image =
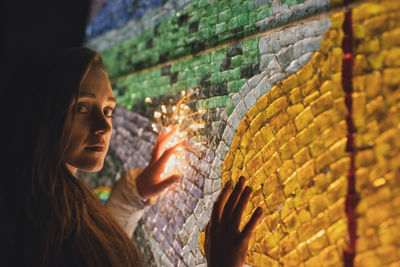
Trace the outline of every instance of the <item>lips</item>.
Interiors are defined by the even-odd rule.
[[[107,150],[107,145],[104,143],[98,143],[100,144],[96,144],[85,147],[85,149],[90,150],[88,151],[99,152],[106,152]]]

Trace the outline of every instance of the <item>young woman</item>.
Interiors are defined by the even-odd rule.
[[[112,128],[111,119],[116,103],[107,74],[97,53],[86,48],[63,48],[56,51],[55,63],[52,67],[53,75],[49,80],[52,84],[43,96],[37,96],[34,105],[39,110],[31,110],[36,114],[29,133],[25,135],[28,141],[21,139],[22,144],[31,144],[34,152],[24,154],[24,160],[19,161],[23,170],[13,170],[22,180],[11,179],[3,184],[9,187],[9,192],[2,190],[4,202],[2,207],[6,212],[6,227],[2,229],[2,241],[5,246],[2,257],[5,266],[142,266],[141,260],[127,234],[131,234],[135,223],[140,216],[140,210],[149,203],[149,199],[155,196],[180,178],[175,175],[162,180],[160,176],[168,159],[184,144],[182,143],[167,149],[167,145],[173,137],[174,132],[160,135],[154,147],[149,165],[143,170],[132,170],[120,179],[113,190],[108,203],[105,208],[88,187],[74,176],[76,170],[97,171],[101,169],[109,144]],[[249,238],[261,215],[260,210],[256,211],[243,231],[239,231],[240,218],[251,193],[242,177],[230,195],[232,185],[228,183],[221,192],[214,206],[211,220],[206,229],[206,255],[209,266],[243,266]]]

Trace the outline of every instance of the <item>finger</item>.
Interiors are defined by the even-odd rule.
[[[253,214],[249,221],[245,226],[241,234],[242,241],[243,240],[249,240],[254,229],[256,227],[260,220],[262,215],[262,208],[258,207]]]
[[[230,217],[232,214],[234,207],[235,209],[236,203],[237,203],[244,188],[245,180],[246,179],[242,176],[241,176],[229,198],[224,208],[222,215],[222,221],[227,223],[230,222]]]
[[[168,161],[173,155],[179,153],[180,151],[180,150],[185,143],[187,141],[182,141],[184,142],[179,143],[172,147],[166,150],[162,155],[154,164],[155,171],[157,175],[161,175],[162,171],[163,172]]]
[[[165,149],[168,144],[177,136],[178,132],[178,131],[177,127],[174,127],[171,131],[167,132],[166,132],[161,136],[160,137],[158,141],[161,149]]]
[[[178,181],[182,177],[179,175],[172,175],[158,183],[153,185],[151,189],[151,192],[149,192],[149,197],[153,197],[153,196],[157,195],[170,186]]]
[[[249,199],[252,191],[250,187],[248,186],[246,186],[242,193],[232,214],[232,223],[233,229],[239,232],[239,228],[243,213],[245,209]]]
[[[175,126],[171,131],[167,132],[160,132],[156,141],[153,148],[152,153],[152,160],[155,161],[159,159],[165,150],[165,145],[169,143],[173,138],[176,133],[177,129]]]
[[[231,192],[232,186],[232,182],[228,181],[223,188],[217,198],[213,206],[211,217],[210,229],[215,225],[219,225],[221,218],[222,210],[227,200],[230,190]]]

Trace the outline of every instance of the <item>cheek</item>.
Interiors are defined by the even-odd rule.
[[[87,137],[87,134],[85,130],[85,126],[83,125],[75,125],[77,124],[73,125],[73,126],[69,140],[66,151],[66,157],[75,155],[81,151],[79,150],[82,150],[84,142]]]

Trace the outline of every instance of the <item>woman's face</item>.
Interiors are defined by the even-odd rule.
[[[88,172],[95,172],[101,170],[107,150],[109,146],[112,130],[111,116],[115,107],[116,103],[108,76],[105,70],[100,67],[95,67],[90,70],[86,80],[81,86],[77,103],[77,107],[71,109],[71,112],[76,112],[72,124],[72,128],[70,140],[67,145],[65,157],[66,161],[66,165],[71,172],[75,173],[77,169]]]

